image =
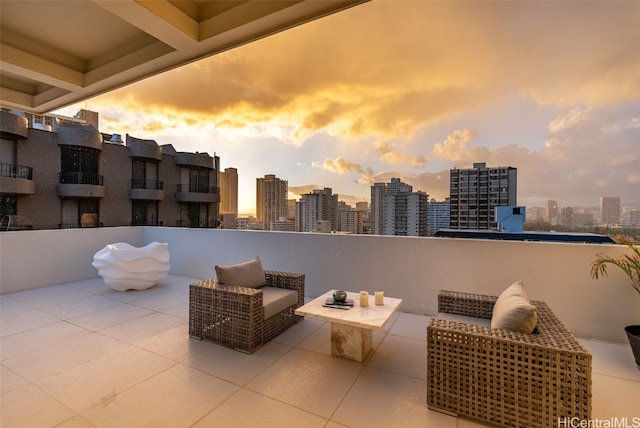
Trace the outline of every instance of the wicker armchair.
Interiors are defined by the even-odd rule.
[[[297,303],[264,320],[263,295],[262,289],[228,285],[219,285],[216,279],[209,279],[190,284],[189,325],[189,335],[196,338],[205,339],[248,353],[252,353],[264,344],[304,318],[294,314],[295,309],[304,304],[304,295],[305,275],[285,272],[265,271],[267,286],[298,291]]]
[[[427,404],[429,408],[450,414],[464,416],[501,427],[557,427],[560,421],[568,422],[572,418],[584,421],[590,420],[592,404],[591,387],[592,357],[567,329],[544,302],[531,301],[536,306],[538,317],[537,332],[528,334],[433,318],[427,327]],[[497,297],[447,291],[440,291],[438,298],[439,312],[490,319]]]

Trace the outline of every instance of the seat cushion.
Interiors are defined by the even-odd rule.
[[[263,294],[263,298],[264,318],[265,320],[281,312],[287,308],[297,303],[298,299],[298,295],[297,291],[293,290],[265,286],[260,289]]]
[[[491,325],[491,320],[489,319],[473,317],[462,315],[439,312],[437,318],[439,319],[457,322],[468,324],[485,326],[490,327]]]
[[[253,288],[257,288],[266,285],[266,278],[260,257],[255,257],[255,258],[246,262],[234,265],[224,266],[215,265],[215,270],[219,283],[227,285],[234,285]]]
[[[535,329],[537,322],[536,306],[532,305],[521,281],[518,281],[510,286],[499,296],[494,305],[491,322],[491,328],[496,328],[522,332],[530,335]]]

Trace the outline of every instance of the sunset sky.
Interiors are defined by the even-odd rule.
[[[291,199],[317,188],[329,187],[348,203],[370,199],[370,185],[397,177],[440,201],[449,196],[449,168],[469,168],[475,162],[486,162],[488,166],[510,166],[518,168],[518,205],[543,206],[548,199],[557,199],[559,206],[597,206],[600,196],[620,196],[623,205],[640,204],[640,1],[485,2],[373,1],[54,112],[71,116],[83,107],[100,113],[100,132],[125,134],[172,145],[178,150],[217,153],[222,169],[235,166],[239,174],[239,212],[255,213],[255,179],[269,173],[288,181]]]

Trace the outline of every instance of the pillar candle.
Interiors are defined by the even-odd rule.
[[[384,292],[382,291],[376,291],[375,294],[375,304],[378,305],[384,305]]]
[[[369,303],[369,296],[367,291],[360,291],[360,306],[363,307],[367,307]]]

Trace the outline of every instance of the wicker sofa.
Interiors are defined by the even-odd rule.
[[[546,427],[559,426],[559,421],[568,421],[572,418],[583,421],[591,420],[592,397],[591,393],[592,357],[567,329],[544,302],[532,301],[539,319],[533,335],[443,319],[431,319],[427,328],[427,404],[429,408],[446,413],[480,420],[496,426],[511,427]],[[490,319],[497,297],[441,290],[438,297],[438,311],[442,313]]]
[[[263,303],[263,292],[261,288],[253,288],[234,285],[221,285],[215,278],[197,282],[190,285],[189,316],[189,336],[209,340],[246,353],[252,353],[264,344],[304,318],[294,314],[295,309],[304,304],[305,274],[273,271],[265,271],[266,287],[270,287],[297,291],[296,303],[265,319]]]

